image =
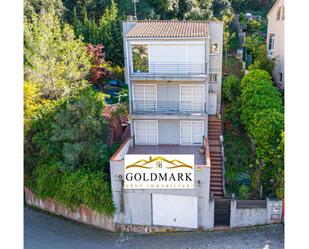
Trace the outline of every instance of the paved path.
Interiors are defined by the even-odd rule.
[[[245,248],[252,249],[280,249],[284,248],[283,229],[283,225],[275,225],[250,229],[235,230],[230,232],[207,232],[185,233],[165,234],[143,235],[127,235],[115,234],[92,228],[84,225],[28,208],[25,208],[24,224],[25,228],[24,241],[25,249],[126,249],[198,249],[203,248],[218,249],[233,248],[241,249]]]

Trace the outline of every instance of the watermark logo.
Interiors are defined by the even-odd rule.
[[[125,166],[124,189],[194,189],[194,155],[131,155],[125,155]]]

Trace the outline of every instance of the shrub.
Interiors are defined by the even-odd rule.
[[[278,90],[273,86],[268,73],[263,70],[252,70],[241,80],[241,94],[240,98],[241,106],[241,119],[251,138],[255,149],[258,161],[256,170],[254,174],[253,184],[257,193],[260,188],[262,184],[264,193],[269,194],[279,193],[281,196],[283,192],[283,150],[279,149],[282,142],[281,133],[284,128],[284,123],[283,104]]]
[[[226,100],[231,102],[237,99],[240,94],[240,82],[239,78],[235,75],[230,75],[224,80],[222,92],[223,92],[223,98]]]
[[[267,71],[269,75],[273,75],[272,74],[275,64],[275,58],[269,59],[267,57],[266,49],[266,45],[264,44],[260,46],[258,55],[253,64],[249,66],[249,71],[251,71],[257,69],[261,69]]]
[[[281,100],[279,91],[272,85],[271,81],[262,80],[258,81],[253,80],[246,88],[245,87],[242,91],[240,99],[241,103],[241,119],[245,126],[249,126],[252,122],[253,117],[256,113],[266,109],[279,110],[277,111],[282,112],[283,110],[282,100]]]
[[[258,85],[259,83],[259,81],[264,80],[271,81],[271,78],[269,74],[265,70],[257,69],[255,70],[249,71],[242,79],[240,84],[241,90],[245,88],[250,83],[251,85],[254,84]]]
[[[58,192],[59,192],[62,179],[62,175],[61,168],[62,167],[61,163],[57,162],[50,162],[52,163],[44,164],[38,164],[33,173],[33,175],[30,179],[28,183],[28,185],[36,195],[40,198],[45,199],[49,197],[53,199]]]
[[[238,190],[238,195],[236,196],[240,199],[249,199],[251,195],[249,187],[245,185],[241,185]]]
[[[48,197],[54,198],[57,201],[64,204],[73,209],[83,204],[101,213],[112,214],[115,208],[112,199],[111,190],[108,175],[108,164],[112,151],[109,150],[105,142],[108,130],[108,125],[106,120],[103,116],[103,95],[89,89],[81,92],[77,95],[40,105],[37,111],[31,117],[29,129],[26,134],[27,141],[25,148],[25,166],[28,179],[27,184],[39,197],[44,199]]]

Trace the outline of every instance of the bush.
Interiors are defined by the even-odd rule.
[[[248,126],[252,123],[252,119],[255,114],[260,111],[268,109],[277,110],[282,113],[283,107],[282,101],[280,97],[280,94],[276,88],[272,85],[271,81],[264,80],[256,81],[254,80],[245,88],[242,91],[240,99],[241,103],[241,119],[244,125]]]
[[[249,187],[245,185],[241,185],[238,191],[238,193],[237,197],[240,199],[249,199],[251,195]]]
[[[275,64],[275,58],[271,59],[269,59],[267,58],[266,45],[264,44],[260,46],[258,55],[256,59],[254,61],[253,65],[250,65],[249,67],[249,71],[251,71],[257,69],[261,69],[267,71],[269,75],[273,75],[272,74]]]
[[[49,197],[73,209],[83,204],[101,213],[112,214],[115,209],[112,199],[111,191],[108,174],[109,170],[109,160],[112,151],[106,146],[105,139],[107,137],[108,127],[107,121],[103,116],[103,95],[89,89],[81,92],[77,95],[40,105],[37,111],[31,116],[29,128],[25,134],[27,141],[25,149],[25,173],[28,177],[27,185],[42,199]]]
[[[258,85],[259,83],[259,81],[264,80],[271,81],[271,78],[269,74],[265,70],[257,69],[255,70],[249,71],[242,79],[240,85],[242,90],[250,83],[251,85],[254,84]]]
[[[224,99],[231,102],[237,99],[240,94],[240,82],[239,78],[235,75],[230,75],[224,80],[223,84],[223,88],[222,90]]]
[[[241,120],[253,142],[258,161],[253,184],[255,187],[256,192],[258,192],[262,184],[265,195],[276,193],[282,195],[283,191],[283,155],[284,151],[279,149],[282,142],[281,134],[284,128],[284,123],[283,104],[278,90],[273,86],[268,73],[263,70],[252,70],[241,80],[241,94],[240,98],[241,106]]]

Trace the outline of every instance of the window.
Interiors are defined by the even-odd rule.
[[[200,145],[203,143],[204,127],[204,122],[202,121],[180,121],[180,130],[181,134],[180,140],[182,145]]]
[[[277,9],[276,16],[276,20],[280,20],[281,12],[281,7],[278,7]]]
[[[134,84],[133,87],[133,111],[137,112],[154,111],[156,110],[157,102],[157,88],[155,84]]]
[[[136,73],[147,73],[149,72],[148,57],[148,45],[133,45],[132,48],[132,54],[133,68],[133,72]]]
[[[199,113],[204,111],[204,86],[202,85],[181,85],[180,88],[181,107],[181,111],[186,112],[197,112]]]
[[[283,75],[280,71],[279,73],[279,81],[282,82],[283,80]]]
[[[213,83],[217,83],[218,81],[218,74],[216,74],[210,73],[209,76],[209,82]]]
[[[270,34],[269,36],[268,49],[269,50],[273,50],[274,48],[274,41],[275,35],[274,34]]]
[[[137,120],[133,123],[135,124],[134,128],[136,129],[134,130],[135,136],[135,143],[138,144],[145,144],[154,145],[158,144],[158,121],[156,120]]]
[[[219,44],[217,43],[210,43],[210,54],[214,55],[219,54]]]

